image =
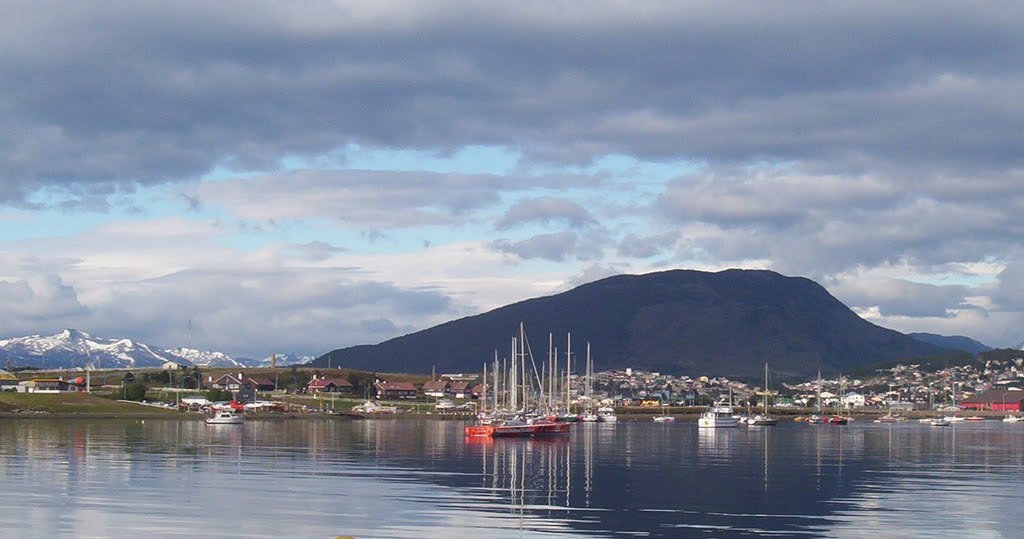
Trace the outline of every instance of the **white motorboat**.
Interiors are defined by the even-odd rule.
[[[709,407],[700,417],[698,421],[698,426],[702,428],[734,428],[738,426],[738,421],[734,414],[732,407],[725,404],[716,404]]]
[[[617,417],[612,407],[602,407],[597,410],[598,422],[617,422]]]
[[[206,418],[206,424],[210,425],[213,424],[242,424],[244,421],[244,415],[238,414],[228,411],[219,411],[213,416]]]
[[[952,422],[948,419],[944,417],[934,418],[929,421],[929,424],[934,427],[947,427],[952,425]]]
[[[1023,419],[1019,416],[1013,415],[1012,414],[1008,414],[1002,420],[1003,422],[1007,422],[1014,423],[1019,422]]]

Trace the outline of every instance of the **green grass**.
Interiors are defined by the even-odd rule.
[[[0,412],[9,413],[17,410],[35,412],[88,414],[105,415],[175,415],[174,411],[116,401],[83,393],[43,394],[21,393],[6,393],[0,393]]]

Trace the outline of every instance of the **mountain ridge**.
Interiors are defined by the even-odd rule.
[[[379,343],[336,349],[316,359],[312,365],[323,366],[329,354],[337,366],[386,372],[430,372],[434,367],[444,372],[479,371],[483,363],[492,361],[495,349],[504,357],[521,321],[535,341],[546,341],[549,332],[557,337],[564,366],[565,334],[572,332],[576,355],[589,340],[598,370],[629,367],[667,372],[756,378],[763,375],[764,362],[770,363],[773,373],[782,378],[806,377],[817,371],[835,372],[874,362],[941,353],[943,348],[911,338],[899,332],[870,324],[836,299],[819,284],[803,277],[788,277],[767,270],[732,270],[713,273],[690,270],[672,270],[641,275],[618,275],[588,283],[558,294],[528,299]],[[536,355],[539,364],[546,355],[546,343]],[[543,331],[544,338],[530,332]]]
[[[163,349],[125,338],[110,339],[97,337],[78,329],[65,329],[53,335],[33,335],[0,340],[0,365],[10,364],[14,366],[50,369],[149,368],[160,367],[169,361],[185,366],[216,367],[234,367],[243,368],[269,366],[270,357],[259,360],[232,357],[221,352],[205,351],[183,347]],[[277,354],[277,365],[306,364],[314,358],[308,356],[297,356],[289,354]]]

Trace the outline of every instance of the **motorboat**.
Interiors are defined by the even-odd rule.
[[[776,425],[779,420],[764,414],[757,414],[752,417],[748,418],[747,424],[753,426],[769,426]]]
[[[242,424],[244,421],[244,415],[234,413],[230,411],[219,411],[213,416],[206,418],[206,424],[210,425],[217,424]]]
[[[952,425],[952,423],[949,419],[944,417],[938,418],[932,418],[929,422],[930,425],[934,427],[947,427]]]
[[[602,407],[597,410],[598,422],[617,422],[617,417],[612,407],[606,407]]]
[[[1003,418],[1002,421],[1005,422],[1014,423],[1022,421],[1022,417],[1009,414]]]
[[[713,404],[704,412],[703,412],[698,420],[698,426],[702,428],[734,428],[738,426],[738,420],[734,417],[734,413],[732,407],[726,404]]]

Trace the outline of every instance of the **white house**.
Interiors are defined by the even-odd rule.
[[[851,392],[843,396],[842,401],[842,405],[849,407],[861,407],[865,406],[866,401],[865,396],[860,394]]]

